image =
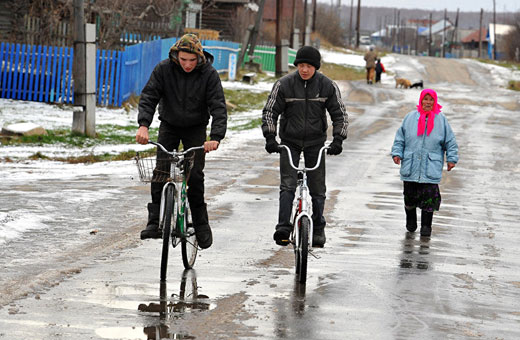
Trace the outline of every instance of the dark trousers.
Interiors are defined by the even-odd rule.
[[[290,166],[287,151],[283,148],[280,155],[280,174],[281,182],[280,187],[279,210],[279,218],[277,227],[286,227],[291,226],[292,221],[290,221],[292,209],[297,183],[297,172]],[[326,223],[323,213],[324,208],[326,188],[325,179],[325,156],[322,154],[322,159],[319,167],[315,170],[307,173],[307,182],[312,200],[312,204],[313,212],[312,217],[315,230],[322,229]],[[294,165],[298,166],[301,152],[303,151],[305,160],[305,167],[314,167],[317,161],[319,150],[323,145],[318,145],[303,149],[301,149],[281,142],[290,148]]]
[[[200,126],[185,128],[174,127],[163,121],[160,125],[158,139],[158,143],[162,144],[166,149],[170,151],[178,148],[182,141],[184,150],[196,146],[201,146],[206,140],[206,126]],[[196,150],[192,169],[189,173],[187,195],[191,209],[204,205],[204,178],[205,154],[203,150]],[[152,182],[151,189],[152,203],[159,204],[161,200],[161,194],[164,183]],[[164,152],[158,148],[157,151],[157,159],[165,159]],[[169,170],[169,162],[167,165]]]
[[[377,83],[381,81],[381,73],[383,72],[380,72],[376,71],[375,74],[375,82]]]

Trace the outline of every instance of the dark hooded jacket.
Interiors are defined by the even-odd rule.
[[[219,141],[224,138],[227,126],[227,112],[223,90],[218,73],[212,65],[214,58],[210,53],[204,51],[205,60],[199,58],[199,63],[193,71],[186,73],[178,62],[176,53],[170,53],[170,58],[162,61],[155,67],[147,83],[142,91],[138,108],[138,126],[150,126],[158,103],[159,119],[175,127],[185,128],[207,126],[211,115],[212,121],[210,135],[211,140]]]
[[[327,137],[327,121],[326,110],[330,113],[333,127],[333,136],[343,139],[347,139],[348,116],[340,95],[340,91],[336,83],[317,71],[312,78],[306,81],[296,71],[279,79],[274,85],[263,110],[262,119],[262,129],[264,136],[277,135],[277,122],[279,118],[279,134],[281,141],[303,148],[324,143]]]

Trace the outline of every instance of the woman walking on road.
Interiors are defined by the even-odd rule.
[[[394,163],[400,165],[400,177],[404,185],[404,200],[406,216],[406,229],[410,232],[414,232],[417,228],[417,221],[416,208],[421,208],[421,237],[431,237],[433,212],[440,209],[441,197],[438,184],[441,180],[445,154],[447,162],[447,171],[451,171],[458,161],[458,146],[453,132],[444,114],[439,110],[443,107],[437,103],[437,93],[431,89],[424,89],[421,93],[417,109],[407,114],[404,119],[401,126],[397,131],[391,152]]]

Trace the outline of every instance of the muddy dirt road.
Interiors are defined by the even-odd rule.
[[[327,245],[314,253],[320,258],[310,258],[308,280],[304,286],[295,283],[292,249],[277,247],[271,239],[277,215],[278,183],[278,157],[265,153],[260,132],[251,133],[238,148],[225,145],[208,160],[206,173],[208,202],[214,234],[214,246],[201,252],[194,271],[183,271],[179,250],[172,252],[168,283],[159,285],[160,242],[137,240],[138,232],[145,221],[145,204],[148,199],[147,188],[131,179],[134,170],[131,163],[121,164],[121,171],[67,181],[50,178],[42,183],[5,183],[6,205],[24,204],[36,196],[41,204],[33,206],[35,211],[47,207],[47,214],[56,217],[56,231],[37,231],[5,247],[0,292],[0,339],[424,339],[520,339],[520,256],[518,251],[520,210],[520,124],[517,116],[520,110],[520,95],[496,85],[488,68],[471,61],[397,56],[392,69],[407,77],[423,79],[426,85],[436,90],[459,143],[460,161],[452,172],[445,174],[441,184],[442,206],[434,216],[432,240],[426,241],[405,232],[401,181],[389,154],[394,135],[404,115],[415,107],[420,90],[396,89],[391,81],[373,87],[360,82],[340,83],[350,116],[349,137],[340,156],[327,158]],[[102,200],[88,199],[92,193],[109,188],[114,194]],[[162,305],[159,298],[162,290],[170,297]]]

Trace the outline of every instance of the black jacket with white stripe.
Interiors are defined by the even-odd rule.
[[[262,129],[264,137],[277,134],[277,123],[279,118],[279,134],[281,141],[302,148],[324,143],[327,138],[327,119],[325,111],[329,112],[333,127],[333,137],[347,138],[348,115],[342,101],[339,89],[336,83],[317,71],[312,78],[306,81],[302,79],[297,71],[296,71],[279,79],[274,85],[263,110],[262,119]]]

